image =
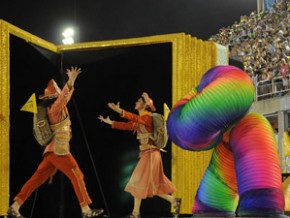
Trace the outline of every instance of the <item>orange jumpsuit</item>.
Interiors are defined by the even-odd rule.
[[[37,169],[30,179],[25,183],[21,190],[13,200],[17,201],[21,206],[35,189],[36,189],[41,185],[58,169],[67,176],[70,180],[72,184],[80,205],[85,206],[91,204],[92,202],[87,192],[82,171],[80,169],[76,161],[72,155],[69,151],[69,141],[71,137],[71,132],[69,116],[66,105],[70,99],[74,89],[73,88],[69,89],[67,83],[62,90],[60,95],[48,110],[48,117],[53,127],[54,123],[56,125],[62,121],[67,117],[66,121],[60,128],[56,128],[55,134],[52,140],[46,147],[43,155],[44,157],[42,161]]]

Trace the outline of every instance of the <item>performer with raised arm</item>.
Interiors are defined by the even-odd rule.
[[[29,180],[24,185],[14,199],[14,203],[10,207],[7,213],[10,218],[25,218],[20,214],[19,209],[35,189],[36,189],[46,181],[54,174],[56,170],[59,170],[69,178],[72,184],[81,208],[83,218],[96,217],[103,213],[103,209],[91,209],[89,206],[92,202],[87,192],[83,174],[72,154],[70,152],[70,146],[69,142],[71,138],[71,123],[67,107],[66,106],[71,97],[74,90],[74,84],[76,79],[81,72],[81,69],[76,67],[70,67],[72,68],[67,70],[68,80],[61,91],[56,82],[52,78],[48,83],[43,95],[39,97],[43,102],[41,103],[46,106],[49,121],[54,135],[51,141],[46,146],[43,155],[43,159],[38,168]]]
[[[153,127],[152,112],[156,110],[152,100],[147,93],[143,93],[136,103],[135,108],[138,111],[139,115],[131,113],[120,108],[120,104],[108,103],[108,107],[119,114],[123,118],[127,119],[129,122],[121,122],[113,121],[108,117],[99,116],[99,120],[112,126],[113,129],[126,130],[137,132],[137,139],[139,140],[140,158],[136,167],[124,191],[130,192],[134,198],[134,208],[131,214],[125,217],[128,218],[140,218],[140,208],[142,199],[145,199],[149,197],[158,196],[166,200],[172,204],[175,210],[173,215],[178,215],[180,210],[181,198],[174,198],[171,194],[177,190],[169,179],[164,174],[160,150],[148,136],[153,132]]]

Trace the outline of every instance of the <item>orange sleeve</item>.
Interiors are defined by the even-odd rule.
[[[63,88],[60,94],[57,99],[54,103],[52,107],[54,107],[54,110],[59,110],[61,111],[71,98],[72,94],[74,90],[74,87],[73,87],[70,89],[67,84],[63,87]]]
[[[130,121],[128,122],[114,122],[112,126],[112,128],[124,130],[132,130],[136,131],[139,125],[140,124],[144,125],[148,131],[148,132],[152,132],[153,130],[152,116],[148,115],[137,115],[133,113],[123,110],[121,117],[126,119]]]
[[[142,116],[134,114],[124,110],[122,116],[124,118],[128,120],[139,124],[144,124],[142,125],[148,126],[152,125],[152,117],[147,115]]]
[[[133,131],[134,129],[134,132],[137,128],[138,124],[133,122],[122,122],[114,121],[112,125],[113,130],[114,129],[125,130]]]
[[[63,88],[60,94],[51,107],[51,108],[48,109],[49,119],[52,124],[58,123],[58,122],[62,121],[62,117],[61,114],[63,109],[65,109],[68,102],[71,98],[72,94],[74,90],[74,87],[69,88],[67,84],[63,87]]]

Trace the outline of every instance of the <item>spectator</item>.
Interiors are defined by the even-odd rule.
[[[279,73],[281,74],[282,78],[283,89],[286,90],[288,90],[288,86],[289,82],[288,83],[289,77],[288,79],[289,73],[289,66],[285,59],[284,58],[281,61],[280,65],[279,63]]]
[[[252,78],[253,82],[260,85],[256,86],[258,89],[257,95],[264,95],[263,99],[270,96],[275,91],[282,95],[283,90],[288,90],[289,76],[290,40],[290,26],[289,22],[290,18],[290,4],[289,0],[277,1],[274,4],[270,2],[271,8],[267,8],[267,10],[259,13],[253,12],[248,16],[245,15],[241,17],[239,22],[235,22],[232,26],[221,28],[218,34],[213,36],[208,39],[220,44],[229,47],[229,54],[231,58],[242,62],[245,70]],[[271,79],[275,83],[272,88]],[[257,78],[253,77],[257,75]]]
[[[290,5],[289,1],[281,1],[274,3],[270,9],[259,13],[253,12],[248,16],[245,15],[241,17],[239,22],[235,22],[232,26],[221,28],[218,34],[212,36],[209,40],[215,41],[217,43],[230,47],[230,57],[241,61],[244,65],[244,69],[252,69],[247,71],[251,77],[251,72],[263,72],[265,67],[266,72],[272,72],[272,78],[278,77],[282,77],[281,70],[279,70],[281,60],[284,59],[288,67],[288,75],[289,73],[290,37],[289,33],[290,27],[289,21],[290,17],[289,9]],[[261,75],[257,78],[261,81]]]

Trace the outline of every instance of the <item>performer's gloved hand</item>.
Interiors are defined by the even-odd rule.
[[[67,84],[68,84],[70,88],[74,86],[75,81],[78,76],[82,71],[81,72],[81,68],[73,67],[72,66],[69,70],[68,68],[66,73],[69,79],[68,78]]]
[[[109,116],[108,115],[105,119],[103,116],[99,115],[98,119],[102,122],[106,123],[110,125],[112,125],[113,121],[111,120]]]
[[[111,103],[111,102],[107,104],[109,108],[110,108],[121,115],[123,111],[124,110],[120,108],[120,102],[117,102],[117,104],[113,103]]]

